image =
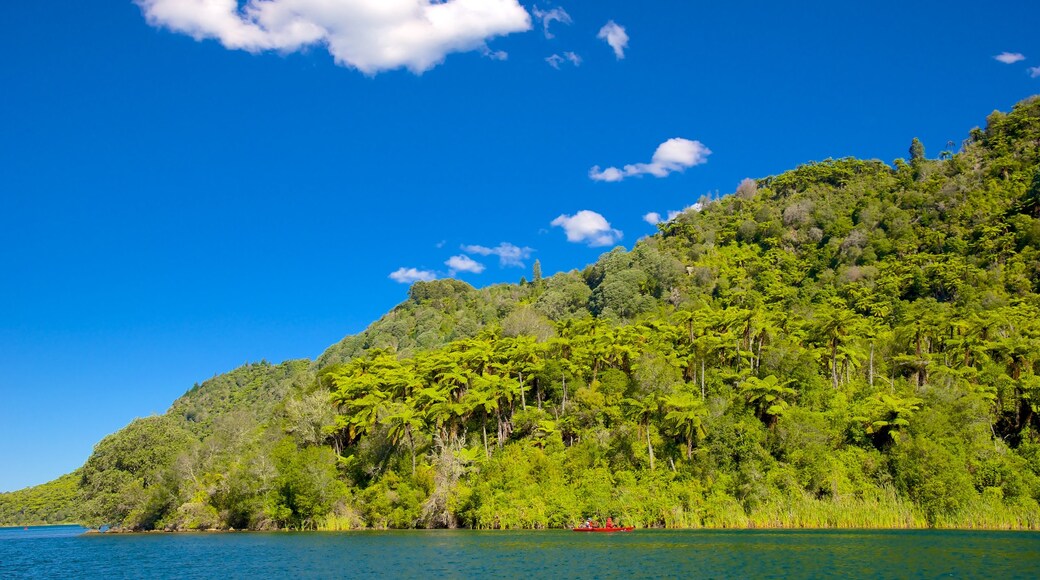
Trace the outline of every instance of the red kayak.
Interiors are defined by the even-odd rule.
[[[634,530],[634,526],[620,527],[617,526],[613,527],[580,527],[572,528],[572,531],[579,532],[599,532],[603,533],[624,532],[630,532]]]

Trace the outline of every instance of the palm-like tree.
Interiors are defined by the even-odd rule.
[[[918,411],[923,400],[916,397],[901,397],[895,394],[879,393],[872,398],[868,404],[868,416],[859,416],[854,419],[865,423],[865,431],[874,441],[876,446],[880,447],[889,443],[897,442],[903,430],[909,427],[912,416]]]
[[[660,412],[660,401],[656,395],[651,394],[639,399],[626,398],[623,402],[626,406],[628,410],[628,415],[636,421],[641,427],[645,434],[651,471],[654,469],[654,455],[650,431],[650,425]]]
[[[855,320],[855,314],[847,308],[843,301],[836,299],[831,299],[822,309],[818,329],[825,339],[830,352],[829,360],[833,386],[836,390],[839,386],[839,373],[838,369],[839,357],[839,348],[846,343],[846,338]]]
[[[397,445],[402,437],[407,439],[410,447],[412,463],[412,473],[414,477],[416,466],[416,452],[414,434],[415,429],[421,430],[425,425],[422,414],[414,407],[410,399],[403,402],[396,402],[388,411],[385,421],[388,428],[388,434],[393,444]]]
[[[748,402],[755,410],[756,414],[767,426],[772,427],[789,406],[787,398],[793,397],[796,393],[793,389],[787,386],[791,381],[780,382],[776,375],[770,375],[764,378],[749,377],[742,382],[741,389],[747,398]]]
[[[681,393],[665,398],[667,412],[664,418],[671,434],[685,438],[687,459],[691,459],[695,441],[703,438],[706,435],[703,422],[707,414],[707,408],[704,401],[688,393]]]

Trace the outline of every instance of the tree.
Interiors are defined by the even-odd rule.
[[[703,421],[707,414],[707,406],[702,400],[688,393],[679,393],[665,399],[665,408],[668,409],[664,419],[669,428],[671,434],[685,438],[687,459],[692,459],[692,453],[695,441],[704,437],[706,433],[704,428]]]
[[[916,136],[912,141],[909,151],[910,153],[910,163],[912,170],[914,179],[917,180],[921,179],[923,164],[925,160],[925,153],[924,146]]]
[[[753,199],[757,195],[758,189],[758,184],[754,179],[746,178],[737,186],[736,194],[739,198],[747,200]]]
[[[903,430],[909,427],[911,419],[923,403],[922,399],[915,397],[901,397],[895,394],[879,393],[866,402],[867,414],[858,416],[853,419],[865,423],[865,431],[873,440],[875,445],[880,448],[893,443],[897,443]]]
[[[787,386],[791,380],[781,382],[775,375],[770,375],[762,379],[755,377],[749,377],[742,383],[741,390],[746,397],[748,402],[755,410],[757,416],[768,426],[773,427],[780,416],[782,416],[789,406],[787,399],[793,397],[796,393],[793,389]]]
[[[646,438],[650,469],[654,470],[654,455],[650,431],[650,426],[660,411],[660,400],[656,394],[651,393],[639,399],[625,399],[624,402],[627,406],[629,411],[629,415],[637,421],[640,425],[645,434]]]
[[[1040,218],[1040,167],[1034,171],[1031,182],[1020,202],[1020,211],[1029,215],[1035,218]]]
[[[412,475],[415,476],[416,462],[416,456],[414,434],[414,430],[421,430],[424,426],[423,418],[410,401],[396,403],[390,410],[385,420],[389,428],[388,433],[392,443],[396,445],[402,437],[407,438],[411,452],[412,468]]]
[[[846,344],[847,336],[853,326],[856,319],[854,313],[848,309],[842,301],[836,299],[823,306],[818,328],[825,338],[829,349],[829,359],[833,388],[838,389],[840,376],[839,369],[839,349]]]
[[[925,150],[923,145],[919,139],[915,137],[912,141],[909,151],[911,164],[920,163],[925,159]]]
[[[542,280],[542,270],[540,262],[537,258],[533,264],[533,270],[532,274],[534,283],[539,284]]]

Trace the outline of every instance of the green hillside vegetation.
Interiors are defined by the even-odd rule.
[[[0,525],[42,525],[75,524],[81,519],[81,513],[78,507],[80,473],[78,470],[47,483],[13,492],[0,494]]]
[[[102,440],[82,469],[52,483],[0,496],[0,523],[76,521],[131,530],[412,528],[419,527],[528,528],[565,527],[591,516],[643,527],[968,527],[1040,529],[1040,100],[1033,97],[1006,114],[995,112],[954,152],[928,160],[919,141],[894,165],[848,158],[810,163],[776,176],[743,182],[735,193],[687,211],[629,250],[615,248],[586,269],[478,290],[454,279],[415,283],[407,300],[363,332],[331,347],[316,362],[254,363],[195,386],[162,416],[145,418]]]

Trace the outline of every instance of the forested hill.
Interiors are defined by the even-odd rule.
[[[687,211],[628,251],[618,247],[584,270],[477,290],[454,279],[414,284],[406,301],[362,333],[331,347],[318,360],[252,364],[195,386],[163,416],[140,419],[101,441],[81,470],[49,484],[0,496],[0,524],[72,520],[127,529],[428,527],[527,528],[568,526],[585,517],[612,517],[636,526],[713,527],[780,526],[928,526],[1040,528],[1040,98],[989,116],[958,148],[930,159],[915,139],[905,161],[825,160],[740,186],[735,193]]]

